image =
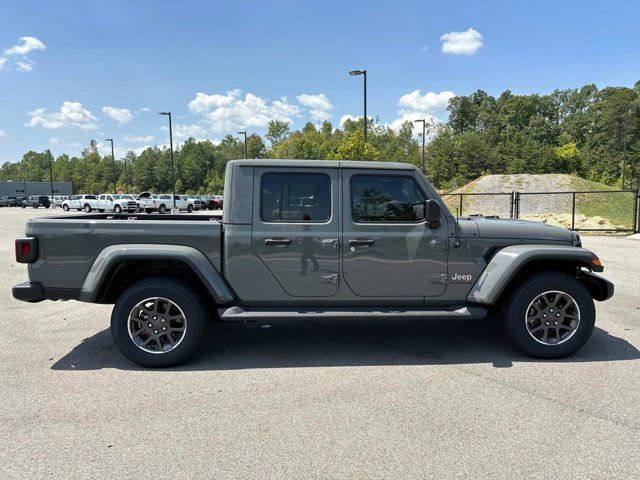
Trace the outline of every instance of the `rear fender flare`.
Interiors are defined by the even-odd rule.
[[[511,281],[522,268],[531,262],[542,260],[573,261],[582,266],[597,271],[602,271],[602,267],[595,265],[593,261],[599,259],[594,253],[586,249],[572,246],[552,245],[517,245],[503,248],[495,254],[471,289],[467,297],[468,302],[491,305],[495,303],[501,294],[509,285]]]
[[[225,304],[231,302],[234,298],[233,293],[222,276],[202,252],[192,247],[179,245],[147,244],[119,244],[104,248],[98,255],[92,265],[83,283],[78,300],[88,302],[95,302],[101,287],[107,279],[106,277],[113,266],[123,260],[147,260],[156,259],[181,261],[188,265],[203,283],[217,304]]]

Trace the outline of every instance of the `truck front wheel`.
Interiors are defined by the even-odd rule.
[[[181,363],[188,359],[197,348],[204,333],[208,318],[206,305],[198,292],[186,283],[169,277],[154,277],[140,281],[128,288],[119,298],[114,307],[111,320],[111,331],[115,344],[124,355],[135,363],[147,367],[170,367]]]
[[[527,278],[512,292],[503,309],[503,324],[506,336],[517,348],[526,354],[538,358],[562,358],[573,354],[584,345],[592,333],[595,322],[595,309],[593,300],[587,289],[575,278],[560,272],[547,271],[535,274]]]

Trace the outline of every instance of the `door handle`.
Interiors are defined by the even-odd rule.
[[[375,244],[375,240],[373,239],[352,239],[347,242],[351,246],[356,246],[363,245],[370,246]]]
[[[269,246],[272,245],[290,245],[293,241],[289,238],[266,238],[264,241],[265,245]]]

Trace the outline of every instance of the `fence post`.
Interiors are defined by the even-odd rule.
[[[462,217],[463,198],[463,197],[463,193],[459,194],[459,216]]]
[[[520,192],[516,191],[514,192],[515,198],[515,202],[514,215],[513,219],[518,219],[520,214]]]
[[[571,230],[575,229],[575,222],[576,204],[576,191],[572,192],[572,225]]]
[[[633,234],[640,232],[640,217],[638,214],[638,205],[640,201],[640,189],[636,188],[634,195],[633,214]]]

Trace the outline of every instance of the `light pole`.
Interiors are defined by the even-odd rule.
[[[422,169],[426,176],[425,150],[426,126],[426,119],[421,119],[419,120],[415,120],[414,123],[422,123]]]
[[[168,116],[169,120],[170,146],[170,150],[172,170],[172,191],[173,203],[172,214],[178,212],[176,205],[175,179],[174,156],[173,150],[172,135],[172,127],[171,112],[161,112],[158,114]]]
[[[49,163],[50,177],[51,200],[51,204],[54,205],[54,190],[53,186],[52,167],[52,158],[53,160],[52,154],[50,150],[48,150]]]
[[[245,155],[245,159],[248,158],[248,153],[247,136],[247,132],[245,131],[239,131],[241,132],[236,132],[240,135],[244,135],[244,141]]]
[[[364,141],[366,144],[367,138],[367,69],[363,70],[353,70],[349,71],[349,75],[354,76],[358,76],[363,75],[364,79]]]
[[[127,158],[125,155],[124,160],[124,164],[125,182],[125,193],[128,194],[128,182],[127,163]]]
[[[114,148],[113,139],[107,138],[109,139],[105,139],[105,141],[109,141],[111,144],[112,164],[113,177],[114,187],[114,194],[117,194],[117,185],[116,172],[115,165]]]

